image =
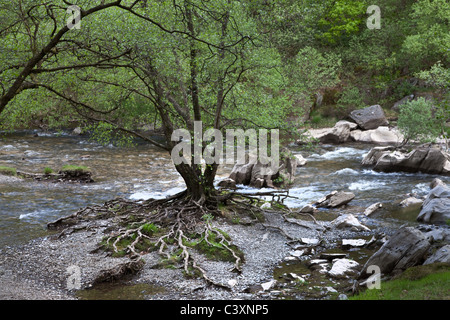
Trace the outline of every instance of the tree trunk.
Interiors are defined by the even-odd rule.
[[[177,171],[182,177],[185,183],[187,191],[187,197],[196,202],[200,205],[215,205],[216,201],[215,202],[216,191],[214,185],[214,179],[217,169],[217,165],[209,165],[202,173],[202,170],[186,164],[175,165]]]

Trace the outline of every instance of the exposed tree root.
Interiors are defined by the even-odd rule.
[[[83,222],[101,219],[111,219],[112,223],[107,229],[109,233],[101,243],[101,248],[108,251],[117,256],[129,256],[132,261],[138,261],[142,255],[151,251],[157,251],[165,264],[182,267],[186,275],[195,275],[203,277],[207,283],[222,288],[231,289],[227,286],[216,282],[207,276],[206,272],[199,264],[195,257],[195,252],[205,254],[205,256],[233,262],[235,266],[229,271],[241,273],[243,260],[243,255],[238,248],[233,245],[228,235],[213,226],[212,222],[213,218],[223,214],[218,208],[218,204],[226,204],[233,212],[240,211],[257,219],[263,213],[259,205],[265,201],[254,197],[233,192],[226,192],[218,195],[210,202],[202,201],[194,201],[183,192],[164,199],[140,201],[133,201],[119,198],[109,201],[102,205],[86,207],[71,215],[48,224],[49,229],[63,229],[59,236],[76,231],[76,225]],[[272,195],[272,203],[284,200],[279,194],[263,193],[264,196]],[[292,240],[290,236],[283,232],[286,237]]]

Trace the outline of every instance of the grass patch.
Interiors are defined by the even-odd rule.
[[[0,174],[10,176],[17,176],[17,172],[15,168],[8,167],[2,166],[0,166]]]
[[[413,267],[408,269],[399,276],[389,281],[381,282],[381,289],[366,290],[360,294],[349,298],[351,300],[450,300],[450,264],[440,263],[433,264]]]
[[[54,172],[53,169],[52,169],[48,167],[47,167],[45,168],[44,169],[44,174],[47,175],[52,174]]]
[[[66,165],[62,167],[61,171],[66,172],[79,172],[81,173],[90,172],[90,170],[88,167],[84,166]]]

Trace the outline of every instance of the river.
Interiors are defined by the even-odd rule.
[[[60,217],[69,215],[85,206],[102,203],[117,197],[140,199],[163,197],[181,191],[183,187],[183,181],[176,171],[167,152],[139,141],[134,147],[104,146],[83,136],[74,136],[67,132],[49,133],[38,131],[23,131],[12,133],[2,133],[0,143],[0,166],[13,167],[26,172],[42,173],[47,166],[57,171],[66,164],[89,166],[93,173],[94,183],[86,184],[53,183],[28,181],[0,182],[0,247],[23,244],[35,238],[47,235],[46,224]],[[376,202],[383,202],[383,208],[367,223],[378,224],[382,223],[395,224],[409,223],[414,224],[419,209],[402,209],[398,204],[409,193],[416,193],[418,197],[425,196],[429,190],[429,183],[437,176],[425,174],[393,173],[378,173],[360,166],[361,160],[372,146],[368,145],[348,144],[341,146],[322,146],[312,151],[302,151],[297,147],[291,147],[292,152],[302,154],[308,161],[305,167],[298,168],[295,182],[290,191],[290,195],[295,196],[285,203],[292,208],[299,208],[318,199],[333,190],[352,191],[356,196],[351,204],[362,209]],[[218,172],[217,181],[226,177],[231,170],[231,166],[224,166]],[[253,188],[243,187],[244,192],[256,192]],[[444,182],[449,183],[450,178],[439,176]]]

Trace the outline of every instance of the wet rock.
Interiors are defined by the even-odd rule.
[[[325,259],[331,261],[337,259],[341,259],[347,257],[347,254],[345,253],[321,253],[320,255],[320,259]]]
[[[435,178],[430,184],[430,189],[434,189],[435,187],[439,185],[443,186],[447,186],[446,185],[441,179],[437,178]]]
[[[301,208],[299,212],[302,213],[308,213],[312,214],[318,211],[314,206],[310,205],[307,205],[302,208]]]
[[[328,272],[329,275],[335,278],[345,278],[349,276],[349,275],[353,275],[357,274],[357,270],[356,269],[360,266],[359,263],[353,260],[342,258],[343,259],[338,259],[334,260],[332,267]]]
[[[366,240],[362,239],[343,239],[342,242],[342,246],[343,248],[350,247],[363,247],[367,242]]]
[[[425,260],[424,265],[435,263],[450,263],[450,245],[445,245],[439,249],[433,254],[428,258]]]
[[[350,214],[345,214],[340,216],[331,222],[331,226],[339,229],[348,228],[355,231],[369,231],[371,230],[367,227],[361,224],[357,218],[354,215]]]
[[[433,189],[432,189],[423,203],[422,208],[417,218],[418,221],[427,223],[438,224],[445,224],[450,218],[450,188],[445,185],[438,185]]]
[[[361,129],[366,130],[375,129],[381,126],[385,126],[389,124],[389,123],[385,116],[384,112],[380,105],[374,105],[363,109],[357,110],[352,111],[349,116],[352,120],[356,122]]]
[[[295,154],[294,157],[296,158],[297,162],[297,167],[301,167],[306,165],[307,164],[307,160],[301,155],[299,154]]]
[[[450,155],[442,150],[435,148],[418,148],[408,153],[399,151],[389,147],[383,148],[378,147],[371,150],[362,161],[362,166],[372,166],[374,171],[391,172],[419,172],[437,174],[450,175]]]
[[[226,179],[221,180],[218,184],[219,187],[227,189],[236,189],[236,183],[233,179],[229,178],[224,178]]]
[[[400,206],[403,207],[408,207],[414,205],[419,205],[423,203],[423,200],[413,197],[409,197],[400,202]]]
[[[378,266],[382,274],[396,273],[401,272],[407,268],[420,264],[422,262],[425,255],[430,247],[430,243],[422,232],[412,227],[402,227],[374,254],[369,258],[360,274],[360,278],[365,278],[368,274],[366,271],[369,266],[374,265]]]
[[[342,192],[334,191],[319,200],[314,204],[313,205],[317,207],[321,207],[334,208],[345,205],[355,198],[355,194],[354,194],[350,192]]]
[[[382,203],[379,202],[379,203],[372,204],[372,205],[365,209],[364,214],[364,215],[369,216],[379,209],[380,208],[382,208]]]

